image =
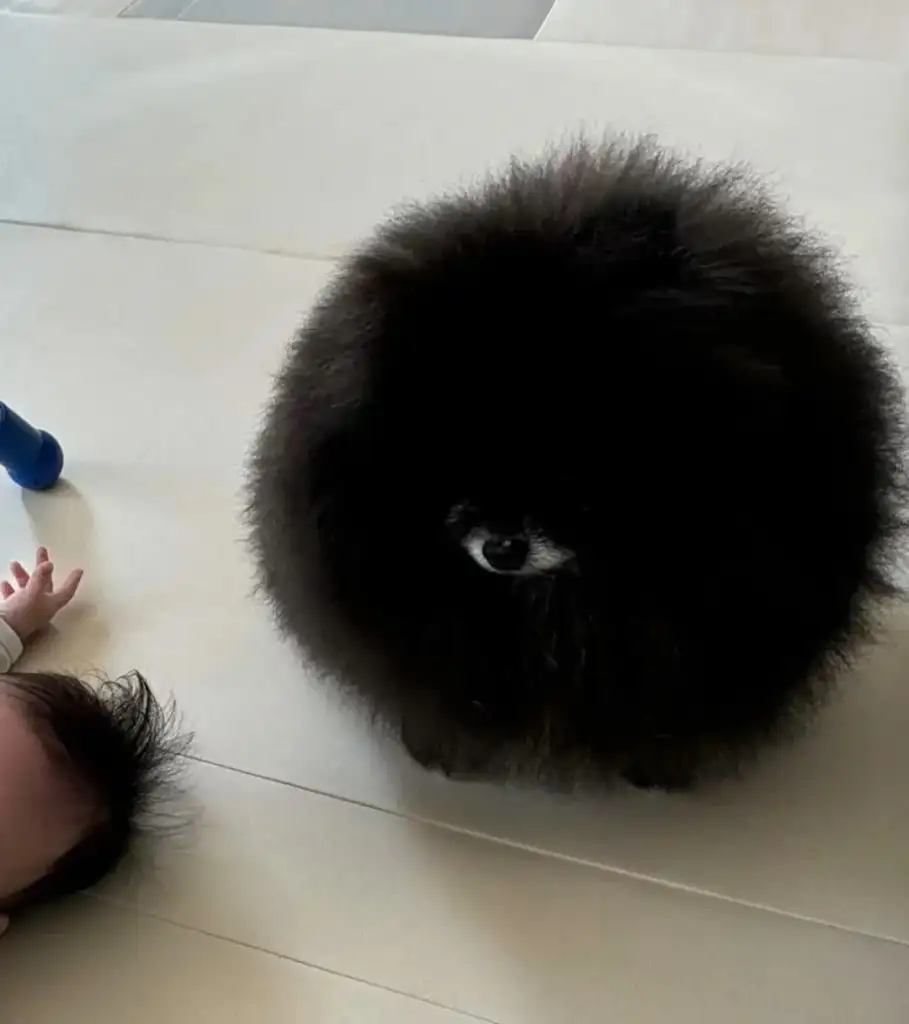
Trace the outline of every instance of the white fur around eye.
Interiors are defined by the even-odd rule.
[[[479,567],[488,572],[499,575],[526,576],[534,576],[554,572],[574,558],[573,552],[558,546],[544,536],[536,533],[528,534],[526,538],[529,545],[529,554],[524,566],[517,570],[511,571],[497,569],[490,565],[483,552],[484,543],[492,536],[485,527],[479,527],[470,532],[462,543],[465,550]]]

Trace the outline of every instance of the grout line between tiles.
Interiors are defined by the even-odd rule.
[[[478,840],[527,852],[541,858],[546,858],[695,896],[716,900],[763,913],[903,947],[909,947],[909,939],[861,929],[822,918],[787,910],[666,879],[560,852],[546,849],[523,842],[493,835],[432,818],[409,814],[377,805],[353,797],[337,794],[229,765],[194,755],[188,755],[187,760],[290,788],[312,795],[368,810],[401,820],[446,831]]]
[[[62,223],[24,220],[13,218],[0,217],[0,227],[6,226],[67,233],[116,238],[121,238],[159,243],[265,255],[314,262],[337,263],[343,254],[329,255],[274,248],[263,248],[227,242],[206,241],[197,239],[168,237],[140,231],[125,231],[103,228],[93,228]]]
[[[173,20],[179,21],[192,20],[187,18],[187,16],[190,12],[197,4],[197,0],[189,0],[189,2],[176,16]]]
[[[548,40],[541,38],[541,34],[546,30],[548,24],[552,18],[557,4],[560,0],[553,0],[541,23],[538,27],[536,32],[532,38],[533,42],[547,42]]]
[[[329,254],[274,248],[250,246],[229,242],[207,241],[199,239],[163,236],[148,232],[119,230],[34,220],[27,220],[0,216],[0,227],[29,228],[34,230],[115,238],[211,249],[221,251],[255,254],[310,262],[336,264],[344,258],[349,247],[342,252]],[[909,321],[869,319],[869,323],[874,327],[887,328],[900,328],[909,327]]]
[[[499,1024],[495,1020],[433,999],[331,968],[262,946],[172,919],[167,916],[130,903],[112,898],[100,893],[89,892],[84,894],[86,898],[121,909],[134,910],[141,915],[167,924],[186,932],[198,934],[251,951],[293,963],[320,973],[411,1000],[484,1024]]]

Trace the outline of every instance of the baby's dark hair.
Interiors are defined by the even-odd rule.
[[[72,675],[44,672],[16,672],[2,675],[3,688],[9,697],[21,702],[27,719],[75,784],[87,793],[93,810],[91,824],[80,841],[53,865],[49,872],[20,893],[3,901],[3,912],[62,899],[95,885],[121,863],[140,834],[177,821],[165,815],[162,801],[174,787],[190,737],[182,732],[174,703],[160,704],[142,674],[134,671],[116,679],[105,679],[94,686]]]

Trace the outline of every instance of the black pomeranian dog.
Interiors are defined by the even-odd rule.
[[[284,631],[397,731],[416,760],[452,775],[494,775],[529,769],[545,778],[607,773],[642,787],[685,788],[714,770],[732,770],[764,742],[791,733],[874,629],[879,601],[892,595],[904,496],[904,405],[899,377],[860,313],[831,253],[777,206],[748,171],[689,163],[646,141],[575,145],[538,162],[515,161],[503,176],[396,216],[347,260],[293,343],[251,463],[250,518],[262,581]]]

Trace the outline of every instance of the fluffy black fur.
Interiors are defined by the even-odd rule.
[[[282,373],[251,466],[251,525],[264,585],[285,631],[392,725],[419,761],[451,773],[496,773],[531,764],[540,771],[615,771],[640,786],[686,787],[709,769],[734,767],[763,741],[788,733],[821,698],[833,676],[872,632],[878,601],[894,593],[891,572],[903,523],[903,395],[896,373],[857,307],[830,251],[779,209],[747,170],[690,164],[647,141],[576,146],[536,163],[515,161],[503,176],[395,217],[347,261],[297,337]],[[563,565],[534,576],[484,572],[461,541],[480,522],[494,533],[540,535],[574,554]]]

